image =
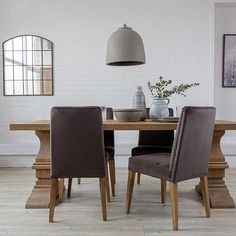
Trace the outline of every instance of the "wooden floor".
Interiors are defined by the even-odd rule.
[[[68,200],[56,207],[55,216],[55,223],[48,223],[48,209],[25,209],[24,205],[33,185],[34,173],[31,169],[25,168],[0,168],[0,236],[8,235],[27,236],[42,235],[46,236],[53,235],[58,236],[77,235],[81,235],[85,236],[89,235],[110,236],[118,235],[131,236],[175,235],[198,236],[210,235],[219,236],[236,235],[236,209],[216,209],[212,210],[212,217],[209,219],[205,218],[202,204],[198,195],[194,190],[194,186],[199,180],[187,181],[179,185],[180,196],[179,203],[179,232],[173,232],[171,229],[171,216],[169,200],[169,188],[167,188],[167,202],[164,207],[160,202],[160,184],[158,180],[153,178],[142,176],[141,182],[140,186],[135,185],[131,214],[128,216],[124,214],[124,202],[126,190],[127,176],[127,169],[117,169],[117,196],[113,198],[109,205],[107,222],[103,222],[101,215],[98,182],[96,179],[82,179],[82,185],[77,185],[75,180],[72,187],[72,197]],[[230,191],[236,202],[236,169],[227,171],[227,180]]]

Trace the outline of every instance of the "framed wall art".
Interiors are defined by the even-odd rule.
[[[228,87],[228,88],[232,87],[236,87],[236,34],[224,34],[223,37],[223,60],[222,87]]]

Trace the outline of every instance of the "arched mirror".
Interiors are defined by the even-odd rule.
[[[53,95],[53,43],[46,39],[38,36],[32,35],[22,35],[9,39],[2,44],[3,48],[3,75],[4,91],[4,95],[8,96],[21,95],[25,96],[28,95]]]

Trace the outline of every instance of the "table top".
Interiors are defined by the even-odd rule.
[[[104,130],[175,130],[177,126],[177,122],[164,122],[148,120],[136,122],[122,122],[115,120],[107,120],[103,121],[103,126]],[[10,130],[28,130],[49,131],[50,129],[50,121],[48,120],[35,120],[37,121],[19,122],[11,123],[10,126]],[[220,120],[216,120],[214,129],[217,130],[236,130],[236,121]]]

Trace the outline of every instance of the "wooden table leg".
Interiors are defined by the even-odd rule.
[[[213,136],[212,146],[211,153],[209,159],[208,179],[209,191],[210,202],[211,208],[235,208],[235,204],[232,197],[231,197],[228,189],[224,179],[225,175],[225,170],[229,167],[221,150],[220,143],[220,141],[225,132],[224,130],[215,130]],[[197,191],[201,193],[200,182],[195,188]]]
[[[40,148],[35,162],[32,167],[35,171],[37,179],[31,194],[28,199],[26,203],[26,208],[47,208],[49,207],[50,195],[50,131],[35,131],[35,133],[38,137],[40,141]]]

